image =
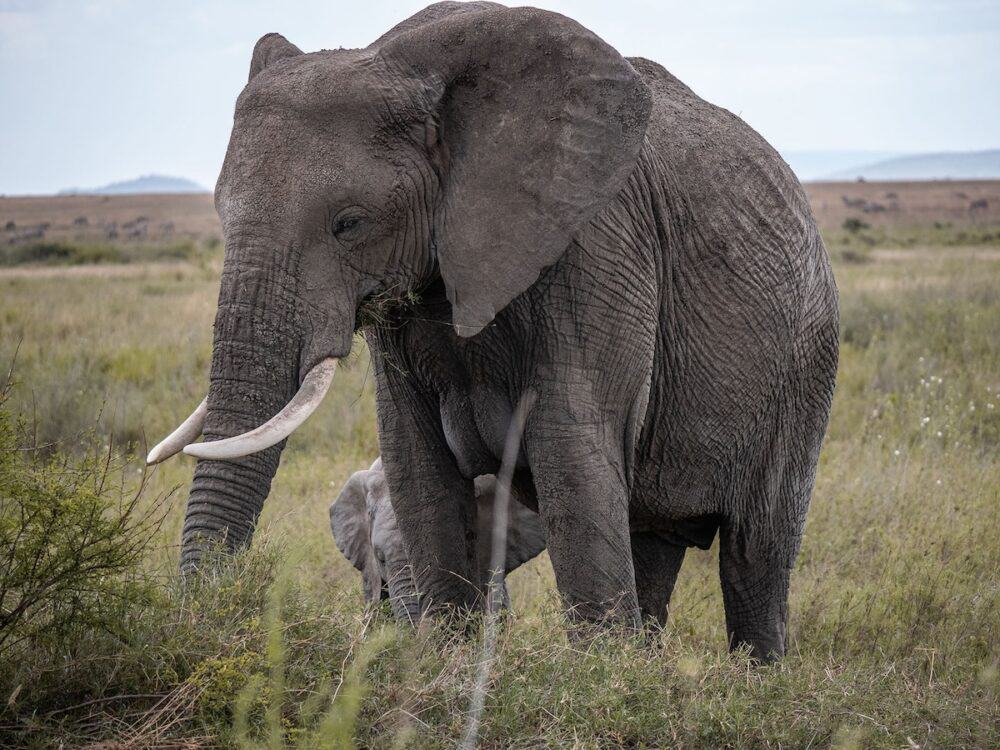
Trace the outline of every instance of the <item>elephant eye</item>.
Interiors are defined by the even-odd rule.
[[[350,218],[346,219],[342,219],[338,221],[334,229],[335,235],[339,236],[344,234],[359,224],[360,219],[354,218]]]
[[[359,238],[362,233],[367,222],[365,217],[353,212],[343,211],[333,219],[331,230],[334,237],[338,240],[344,242],[350,242]]]

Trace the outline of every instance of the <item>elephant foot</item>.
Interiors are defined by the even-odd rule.
[[[749,656],[752,661],[760,665],[768,665],[780,660],[786,652],[787,636],[785,622],[768,624],[763,628],[749,628],[745,625],[741,625],[738,629],[729,630],[730,652],[740,651],[749,648]]]
[[[566,601],[567,633],[570,640],[576,643],[586,643],[598,638],[614,635],[630,637],[643,632],[641,613],[634,603],[629,604],[630,596],[624,594],[615,600],[598,604],[580,603],[573,605]]]

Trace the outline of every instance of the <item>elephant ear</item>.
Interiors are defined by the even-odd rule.
[[[248,82],[268,66],[279,60],[304,54],[301,50],[280,34],[272,32],[261,37],[256,44],[254,49],[248,78]]]
[[[381,597],[383,583],[379,566],[371,543],[370,526],[365,487],[368,471],[360,471],[353,474],[329,509],[331,529],[337,546],[347,559],[362,573],[364,590],[366,601],[378,601]]]
[[[508,574],[540,554],[546,548],[546,538],[540,516],[523,505],[512,495],[509,503],[506,553],[505,558],[505,574]],[[496,492],[496,478],[491,475],[482,475],[475,480],[475,488],[478,506],[479,526],[484,536],[480,542],[485,561],[489,559],[491,553],[493,517]]]
[[[443,197],[434,219],[434,244],[459,335],[474,336],[564,252],[577,232],[622,189],[640,154],[651,104],[650,93],[637,72],[619,53],[587,29],[559,14],[536,9],[489,6],[475,11],[453,12],[412,26],[382,43],[378,53],[393,65],[423,79],[430,99],[424,139],[441,178]]]

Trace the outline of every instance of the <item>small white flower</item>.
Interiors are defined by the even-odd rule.
[[[897,450],[894,450],[894,456],[900,456],[901,454],[900,450],[899,449],[895,449]]]
[[[936,436],[940,438],[941,437],[943,436],[942,432],[940,430],[936,432]]]
[[[993,403],[987,403],[986,406],[987,409],[992,410],[995,408],[995,407]]]
[[[921,424],[922,426],[927,424],[930,422],[930,418],[926,416],[921,419]]]
[[[942,484],[942,480],[941,479],[937,479],[935,484],[940,486]]]
[[[918,361],[922,363],[926,360],[925,359],[922,355],[921,357],[919,357]]]

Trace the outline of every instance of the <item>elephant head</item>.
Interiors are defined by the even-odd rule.
[[[153,464],[181,450],[198,458],[183,533],[182,568],[196,566],[207,541],[222,540],[232,549],[248,542],[276,470],[284,440],[316,408],[330,384],[337,361],[348,355],[366,302],[441,285],[446,291],[457,333],[474,336],[560,257],[572,238],[624,185],[642,147],[651,96],[637,73],[623,57],[594,34],[561,15],[530,8],[509,9],[492,3],[444,3],[435,4],[398,25],[366,49],[304,53],[277,33],[262,37],[254,50],[248,83],[237,100],[231,139],[214,195],[226,241],[207,397],[188,420],[149,454]]]
[[[419,602],[408,559],[392,507],[381,459],[377,459],[368,471],[354,472],[330,507],[330,525],[338,548],[362,574],[366,602],[389,599],[394,615],[403,622],[417,623],[420,613]],[[509,510],[504,573],[508,574],[536,556],[545,548],[545,537],[540,516],[512,499]],[[475,487],[477,506],[478,584],[483,590],[488,585],[497,480],[491,474],[476,478]]]

